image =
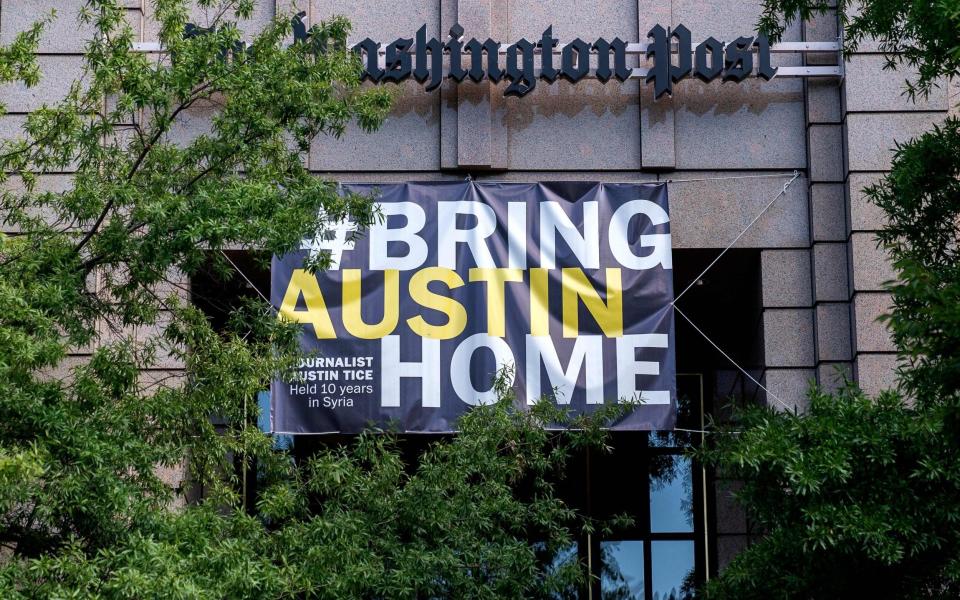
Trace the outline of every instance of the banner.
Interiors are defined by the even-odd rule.
[[[344,185],[346,190],[375,196],[383,219],[359,233],[350,223],[335,223],[323,238],[306,242],[300,251],[272,259],[271,298],[279,317],[304,324],[301,345],[307,354],[294,380],[272,382],[271,426],[278,433],[358,432],[371,425],[394,425],[403,432],[455,432],[457,418],[472,406],[495,401],[492,384],[498,372],[509,373],[521,407],[544,397],[579,412],[591,412],[601,405],[628,398],[642,403],[612,426],[618,430],[672,429],[676,416],[672,262],[666,184],[550,183],[482,183],[466,181],[380,185],[364,184]],[[301,267],[311,252],[328,252],[335,266],[314,276]]]

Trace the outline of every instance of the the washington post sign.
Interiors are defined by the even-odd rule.
[[[665,184],[550,183],[479,183],[466,181],[385,185],[344,185],[346,190],[375,196],[382,218],[364,231],[355,231],[349,223],[332,224],[324,238],[304,243],[303,250],[273,259],[271,295],[280,318],[302,323],[305,357],[290,381],[274,381],[272,388],[272,430],[284,433],[358,432],[374,424],[411,432],[455,432],[457,418],[472,406],[495,401],[494,378],[502,372],[512,379],[520,408],[544,399],[586,414],[606,403],[631,401],[637,406],[612,426],[616,429],[670,429],[676,421],[676,402],[671,239]],[[302,267],[310,252],[329,252],[333,267],[313,275]]]

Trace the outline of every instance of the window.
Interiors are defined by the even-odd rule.
[[[691,597],[696,586],[706,575],[705,511],[703,470],[683,452],[694,441],[688,433],[615,432],[611,434],[612,453],[603,454],[593,451],[578,458],[565,483],[564,498],[601,524],[625,516],[629,522],[620,523],[606,531],[599,531],[578,541],[575,551],[592,573],[593,598],[625,600],[679,600]],[[678,375],[678,388],[682,402],[681,427],[700,429],[702,400],[700,375]]]

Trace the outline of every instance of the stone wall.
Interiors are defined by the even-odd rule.
[[[877,247],[875,232],[883,226],[883,213],[866,200],[862,190],[889,171],[895,142],[908,140],[930,129],[945,118],[950,104],[946,82],[932,92],[929,97],[913,103],[904,93],[904,80],[914,76],[910,72],[883,70],[884,58],[874,41],[862,45],[855,54],[848,57],[842,89],[840,115],[844,146],[844,194],[847,213],[845,236],[847,250],[851,333],[851,356],[856,379],[866,391],[873,393],[892,385],[896,358],[889,332],[876,318],[890,308],[890,296],[884,290],[884,282],[894,278],[894,272],[884,251]]]

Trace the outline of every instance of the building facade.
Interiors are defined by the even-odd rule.
[[[668,181],[677,292],[693,285],[678,305],[691,321],[677,320],[678,385],[691,401],[687,422],[699,428],[704,411],[719,413],[729,397],[763,400],[802,410],[810,382],[830,387],[846,374],[871,394],[892,385],[896,356],[887,331],[877,319],[890,304],[883,284],[895,274],[873,237],[883,218],[860,191],[888,171],[895,142],[913,137],[942,120],[958,97],[945,85],[914,103],[901,93],[907,73],[882,69],[885,60],[875,43],[866,42],[849,57],[817,46],[773,54],[773,67],[839,67],[830,75],[704,82],[690,76],[673,84],[672,94],[654,98],[654,87],[641,78],[543,82],[521,97],[504,95],[508,81],[445,81],[432,92],[412,78],[394,85],[395,105],[383,128],[371,135],[352,128],[341,139],[319,138],[306,159],[317,175],[345,182],[390,182],[475,179],[481,181]],[[758,0],[696,2],[691,0],[619,0],[535,2],[528,0],[408,0],[402,2],[323,0],[258,0],[252,19],[241,26],[251,34],[275,15],[302,11],[307,26],[339,13],[353,21],[353,41],[370,38],[386,45],[398,38],[411,38],[424,25],[427,38],[446,40],[457,23],[466,37],[512,43],[522,38],[537,41],[549,26],[562,45],[576,38],[646,43],[650,28],[687,26],[695,44],[710,37],[726,42],[753,33],[762,6]],[[637,560],[647,593],[676,588],[658,586],[656,578],[676,567],[656,545],[675,544],[703,580],[749,542],[749,526],[731,504],[727,487],[687,464],[679,466],[683,480],[637,484],[649,498],[640,512],[647,523],[634,534],[640,546],[596,546],[625,564]],[[38,87],[4,86],[0,93],[10,113],[0,118],[0,137],[15,136],[27,113],[64,95],[72,81],[81,77],[84,32],[73,19],[81,1],[5,2],[0,5],[0,43],[5,43],[50,7],[61,13],[42,38],[39,61],[44,75]],[[783,42],[837,42],[841,36],[834,12],[788,27]],[[128,0],[128,16],[147,52],[157,38],[148,2]],[[176,134],[188,138],[202,129],[215,107],[196,107],[182,121]],[[642,451],[651,473],[659,468],[658,456],[680,443],[671,439]],[[686,511],[689,521],[670,526],[672,505],[683,499],[696,505]],[[70,173],[44,174],[39,185],[55,190],[69,185]],[[649,61],[641,54],[629,54],[627,67],[645,67]],[[595,477],[594,499],[611,484]],[[181,366],[171,361],[160,365],[159,377]],[[701,276],[704,269],[735,240],[734,247]],[[197,8],[193,20],[202,27],[208,15]]]

